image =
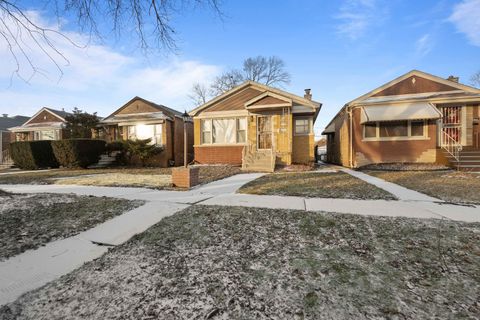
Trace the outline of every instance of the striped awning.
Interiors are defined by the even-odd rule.
[[[435,106],[430,103],[424,102],[416,102],[414,103],[407,103],[382,106],[383,105],[368,106],[362,107],[361,118],[361,124],[369,122],[384,121],[407,120],[439,119],[443,116],[440,111]]]

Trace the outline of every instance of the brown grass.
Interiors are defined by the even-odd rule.
[[[447,201],[463,203],[480,203],[480,174],[450,171],[441,171],[435,172],[431,171],[399,172],[366,171],[366,173],[403,186],[426,194]]]
[[[389,193],[368,183],[344,173],[323,173],[310,172],[306,173],[280,173],[267,175],[246,184],[238,192],[243,193],[269,195],[276,195],[329,198],[368,199],[395,199],[395,197]]]

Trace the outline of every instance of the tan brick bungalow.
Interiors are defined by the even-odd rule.
[[[321,103],[313,101],[309,89],[305,90],[305,96],[301,97],[287,92],[251,81],[247,81],[241,85],[192,110],[190,114],[194,120],[194,139],[195,161],[204,164],[225,164],[242,165],[243,169],[268,171],[272,171],[276,164],[287,165],[294,163],[307,163],[314,160],[314,137],[313,126],[321,107]]]
[[[471,170],[480,169],[480,131],[479,127],[480,113],[480,90],[460,83],[456,77],[445,79],[417,70],[413,70],[346,104],[329,123],[323,133],[327,136],[327,161],[349,167],[359,167],[374,163],[408,162],[413,163],[445,163]]]
[[[14,137],[13,141],[23,141],[46,140],[58,140],[68,138],[68,133],[65,129],[65,117],[71,113],[69,113],[62,110],[57,110],[45,107],[42,108],[25,122],[19,126],[9,128],[9,131],[13,133]]]
[[[163,167],[183,165],[184,159],[184,124],[181,112],[175,110],[139,97],[135,97],[129,101],[100,122],[100,137],[107,141],[145,139],[150,138],[154,144],[164,147],[164,151],[149,161],[149,165],[155,165]],[[187,129],[189,140],[188,147],[189,159],[193,160],[193,125],[187,122]]]

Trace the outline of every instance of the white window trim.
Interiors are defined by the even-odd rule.
[[[313,122],[311,117],[295,117],[293,120],[293,132],[294,136],[308,136],[314,134],[313,131]],[[296,130],[296,121],[298,120],[308,120],[308,127],[309,125],[308,133],[297,133]]]
[[[242,146],[247,145],[248,139],[248,117],[216,117],[214,118],[204,118],[200,120],[200,146]],[[235,124],[235,143],[217,143],[213,142],[213,120],[234,120]],[[238,119],[244,119],[246,123],[245,134],[245,142],[237,142],[238,124]],[[210,143],[204,143],[203,138],[202,121],[210,121]]]
[[[396,137],[380,137],[380,123],[378,120],[376,123],[376,137],[365,137],[365,125],[362,125],[362,141],[403,141],[430,140],[430,137],[428,135],[428,120],[407,120],[408,122],[407,133],[408,131],[408,136]],[[411,122],[415,122],[417,121],[423,121],[424,125],[424,136],[411,136]]]

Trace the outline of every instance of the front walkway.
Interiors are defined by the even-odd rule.
[[[415,218],[433,218],[472,222],[480,222],[480,206],[463,206],[448,204],[422,194],[367,175],[347,172],[392,193],[398,197],[400,201],[338,199],[251,195],[235,193],[242,185],[261,176],[263,174],[241,174],[200,186],[189,191],[165,191],[140,188],[102,187],[58,185],[0,185],[0,189],[20,193],[73,193],[82,195],[105,196],[129,199],[147,200],[146,204],[73,237],[52,242],[36,250],[26,252],[0,263],[0,305],[13,301],[19,296],[79,267],[84,263],[99,257],[106,252],[111,245],[118,245],[128,240],[135,234],[142,232],[165,217],[173,214],[193,204],[256,207],[290,209],[384,216],[399,216]]]

